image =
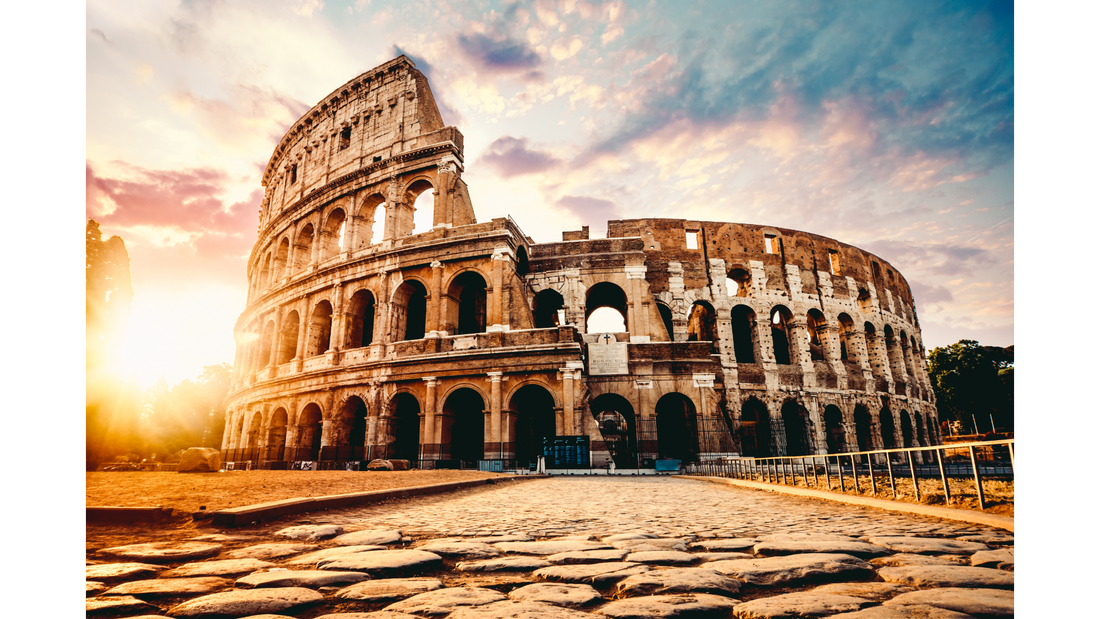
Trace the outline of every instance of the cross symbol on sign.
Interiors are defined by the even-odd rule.
[[[609,333],[607,333],[600,336],[604,340],[604,344],[609,344],[612,339],[613,341],[614,337],[614,336]]]

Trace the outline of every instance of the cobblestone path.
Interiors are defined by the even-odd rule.
[[[981,526],[670,477],[555,477],[300,516],[240,529],[197,529],[187,542],[158,530],[130,531],[122,548],[113,543],[120,538],[88,529],[88,615],[124,617],[169,616],[419,618],[516,617],[853,617],[857,619],[918,617],[941,618],[1013,616],[1013,537],[1006,532]]]

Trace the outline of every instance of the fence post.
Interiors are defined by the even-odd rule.
[[[892,493],[895,500],[897,497],[895,482],[892,470],[892,460],[889,453],[887,456],[887,466],[889,479]]]
[[[816,456],[813,456],[811,462],[812,467],[814,476],[814,488],[818,488],[818,478],[816,466]],[[803,458],[803,469],[805,475],[805,462]]]
[[[914,487],[914,492],[916,500],[919,504],[920,500],[920,494],[919,485],[916,473],[913,459],[912,452],[907,452],[909,467],[910,467],[911,477]]]
[[[945,504],[950,505],[951,503],[951,496],[944,463],[944,458],[941,449],[936,449],[936,455],[938,464],[945,498]]]
[[[858,479],[858,469],[854,455],[849,457],[852,465],[853,473],[853,483],[855,494],[859,495],[860,491]],[[872,486],[874,481],[872,476]],[[870,458],[870,455],[867,456]]]
[[[1013,478],[1014,476],[1014,467],[1015,469],[1014,460],[1014,441],[1007,443],[1009,451],[1011,465],[1013,469]]]
[[[986,507],[979,469],[976,458],[975,448],[972,444],[969,449],[970,458],[973,470],[980,509],[984,511]]]
[[[844,479],[842,467],[841,459],[838,454],[836,457],[838,468],[839,485],[842,493],[846,492],[844,483]]]
[[[872,455],[867,453],[869,474],[871,484],[872,496],[877,496],[877,488],[876,481],[874,476],[873,463]]]
[[[823,457],[824,467],[824,473],[826,478],[827,488],[829,490],[831,490],[831,480],[829,474],[829,464],[827,455]]]

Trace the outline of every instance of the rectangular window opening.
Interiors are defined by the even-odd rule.
[[[698,232],[685,232],[685,234],[687,249],[691,250],[698,249]]]
[[[291,168],[290,175],[290,183],[293,184],[297,181],[297,171],[298,167],[297,164],[293,164]]]
[[[766,234],[764,240],[765,249],[765,253],[770,254],[774,254],[778,253],[778,243],[777,239],[774,235],[770,235]]]
[[[350,143],[351,133],[351,127],[347,127],[342,130],[340,137],[340,142],[339,147],[341,151],[349,147]]]
[[[841,275],[839,255],[837,251],[833,250],[829,250],[829,255],[831,274],[837,276]]]

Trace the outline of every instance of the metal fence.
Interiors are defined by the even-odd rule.
[[[824,455],[726,459],[685,465],[683,475],[724,477],[778,484],[797,485],[799,473],[806,487],[834,489],[834,479],[841,492],[847,492],[849,487],[857,494],[861,493],[861,480],[870,487],[871,494],[877,496],[881,478],[886,478],[893,498],[898,499],[896,479],[908,477],[912,482],[916,501],[922,500],[918,479],[939,479],[946,504],[952,504],[951,479],[974,479],[979,507],[984,511],[987,506],[982,479],[1014,480],[1014,439],[915,448],[889,449]],[[846,476],[851,483],[846,487]]]

